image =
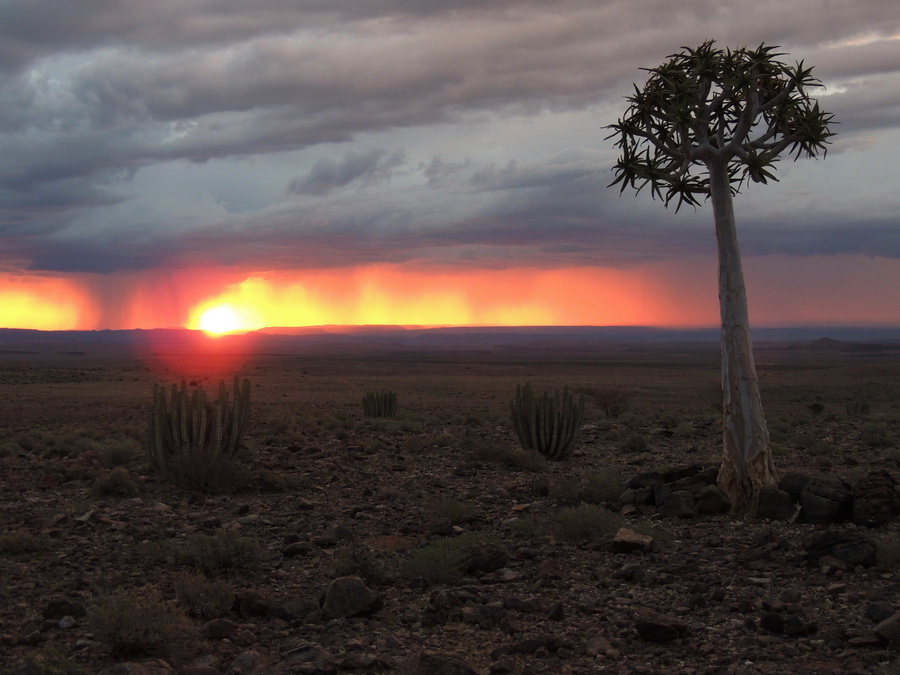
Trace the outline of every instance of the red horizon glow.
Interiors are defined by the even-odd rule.
[[[677,328],[711,327],[719,323],[714,261],[701,258],[693,260],[651,262],[624,268],[502,269],[419,268],[413,265],[373,265],[344,269],[244,272],[227,268],[204,268],[97,275],[52,276],[0,274],[0,327],[51,330],[83,330],[185,327],[213,334],[250,331],[267,327],[293,327],[323,325],[494,326],[537,325],[634,325]],[[761,326],[793,325],[900,324],[900,308],[888,297],[900,284],[900,261],[859,256],[792,258],[773,256],[745,261],[752,323]]]

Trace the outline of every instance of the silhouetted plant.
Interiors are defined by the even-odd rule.
[[[364,414],[368,417],[395,417],[397,413],[397,393],[390,391],[383,391],[381,392],[369,392],[364,395],[363,400],[363,406]]]
[[[855,419],[862,418],[868,415],[870,411],[870,406],[868,401],[863,399],[856,399],[847,402],[845,407],[848,417]]]
[[[585,392],[608,418],[617,419],[625,412],[629,409],[632,397],[630,392],[624,387],[620,385],[612,385],[598,389],[586,389]]]
[[[516,397],[510,406],[513,425],[520,443],[524,449],[538,452],[548,459],[556,461],[566,459],[573,451],[583,422],[584,404],[584,394],[576,401],[566,385],[561,395],[557,389],[552,397],[546,392],[536,398],[529,383],[523,387],[517,384]]]
[[[208,492],[231,492],[247,482],[234,463],[247,428],[250,406],[250,381],[246,378],[240,385],[237,375],[234,379],[234,400],[229,404],[229,395],[224,382],[220,382],[218,399],[209,403],[202,387],[188,393],[186,383],[182,381],[180,390],[173,384],[171,388],[171,408],[167,400],[164,386],[153,385],[153,402],[150,406],[147,451],[151,466],[161,476],[186,486]]]

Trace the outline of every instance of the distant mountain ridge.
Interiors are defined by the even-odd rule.
[[[354,326],[325,325],[304,327],[273,327],[247,333],[237,333],[220,336],[215,339],[238,348],[252,342],[256,350],[287,343],[341,343],[406,346],[410,347],[519,345],[533,343],[654,343],[719,342],[719,328],[678,329],[632,326],[479,326],[445,327],[395,326],[388,325]],[[776,342],[781,346],[816,352],[868,352],[900,349],[900,327],[804,327],[760,328],[752,331],[757,345]],[[108,345],[149,345],[159,348],[208,344],[209,337],[204,332],[185,329],[148,329],[81,331],[52,331],[0,328],[0,348],[10,348],[17,345],[63,345],[85,344]]]

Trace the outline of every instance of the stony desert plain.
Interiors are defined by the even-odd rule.
[[[719,349],[716,341],[650,342],[493,338],[446,345],[323,337],[314,341],[195,336],[179,341],[112,342],[81,336],[49,342],[25,333],[0,345],[0,673],[423,673],[900,673],[900,521],[867,526],[852,521],[806,523],[803,512],[774,520],[743,520],[713,512],[671,514],[622,495],[631,487],[695,477],[721,460]],[[849,493],[875,471],[895,489],[900,472],[900,342],[856,343],[838,340],[757,342],[756,357],[777,468]],[[211,490],[190,489],[155,474],[144,453],[153,384],[185,383],[210,391],[237,374],[251,379],[251,421],[233,475],[214,476]],[[529,383],[538,391],[569,388],[586,396],[585,422],[573,457],[553,463],[521,450],[509,420],[516,385]],[[366,417],[361,402],[365,393],[396,391],[399,410],[394,418]],[[624,410],[603,413],[611,396],[624,402]]]

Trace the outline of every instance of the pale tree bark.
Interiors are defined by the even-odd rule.
[[[762,404],[751,339],[747,297],[736,231],[732,197],[726,162],[715,159],[708,161],[711,200],[713,205],[719,267],[719,294],[721,321],[722,380],[723,398],[723,460],[718,479],[719,488],[730,498],[732,513],[753,517],[757,514],[760,487],[777,484],[777,473],[772,458],[768,431]]]

